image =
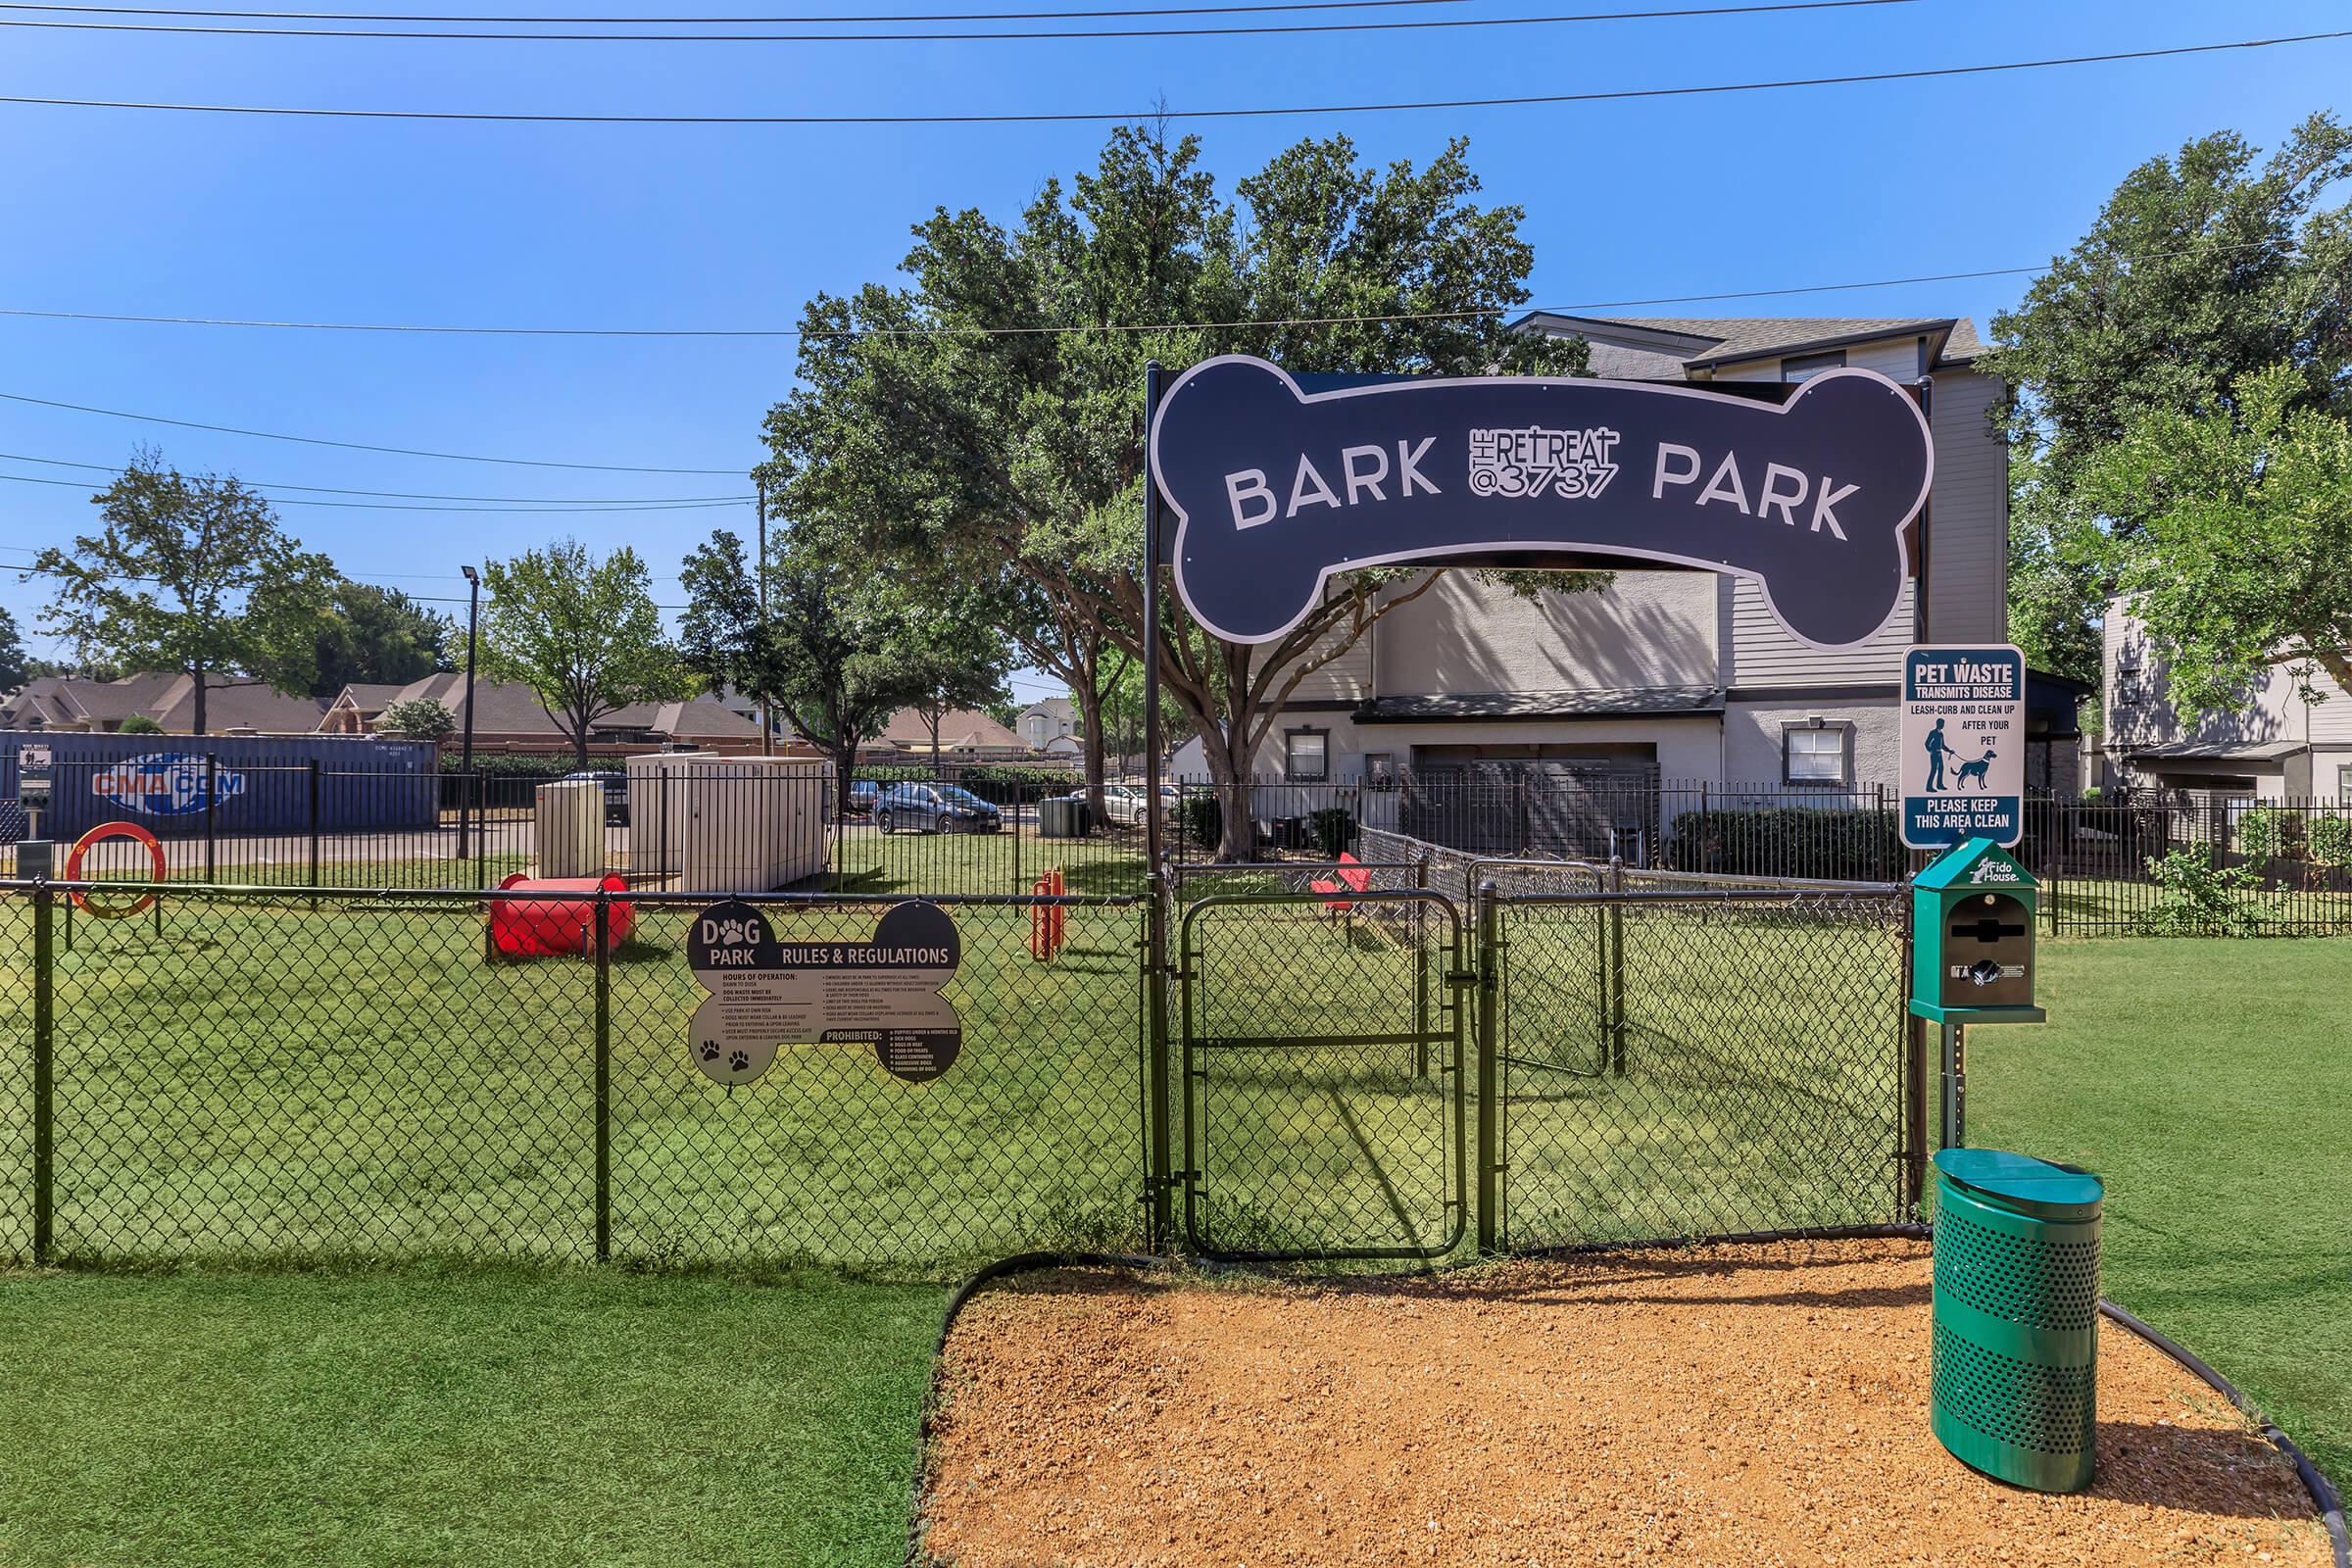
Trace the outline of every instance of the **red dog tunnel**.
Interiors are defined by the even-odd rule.
[[[501,891],[546,894],[551,897],[503,899],[491,902],[490,932],[494,950],[501,956],[587,956],[594,951],[595,902],[591,896],[600,891],[626,892],[627,882],[617,874],[584,878],[532,879],[517,871],[500,882]],[[609,904],[607,952],[625,940],[633,929],[634,906],[624,901]]]

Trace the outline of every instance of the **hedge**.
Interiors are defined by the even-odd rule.
[[[1899,880],[1906,862],[1895,811],[1778,808],[1752,810],[1709,809],[1687,811],[1675,816],[1665,858],[1674,870],[1725,874],[1856,880]]]
[[[487,779],[517,779],[550,780],[559,779],[578,769],[571,754],[530,754],[477,753],[472,760],[474,772]],[[590,770],[625,771],[625,757],[591,755],[587,764]],[[446,750],[440,754],[440,769],[445,775],[462,773],[462,755],[456,750]]]
[[[926,783],[937,782],[959,785],[982,799],[1000,806],[1031,804],[1052,796],[1066,795],[1085,786],[1083,776],[1071,770],[1021,764],[971,763],[951,764],[942,771],[920,764],[860,765],[853,771],[853,780],[885,786],[903,782]]]

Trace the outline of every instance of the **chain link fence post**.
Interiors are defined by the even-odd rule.
[[[1162,1253],[1172,1249],[1173,1237],[1169,1038],[1167,1024],[1167,913],[1170,895],[1164,866],[1154,862],[1147,872],[1146,986],[1149,1039],[1148,1058],[1150,1120],[1150,1247]]]
[[[35,1266],[46,1266],[52,1258],[54,1210],[54,950],[52,928],[54,893],[45,877],[35,882],[34,908],[31,1171],[32,1179],[32,1258]]]
[[[1626,1002],[1623,902],[1611,902],[1608,912],[1607,941],[1610,955],[1608,988],[1609,1001],[1608,1045],[1612,1074],[1622,1078],[1625,1069]],[[1612,856],[1609,869],[1609,890],[1621,900],[1625,890],[1624,864],[1620,858]]]
[[[595,1258],[600,1264],[611,1260],[611,965],[610,960],[611,894],[601,883],[595,896],[593,937],[595,946],[594,1066],[594,1180]]]
[[[1496,1007],[1500,984],[1501,946],[1498,891],[1491,880],[1481,885],[1478,894],[1478,1003],[1476,1018],[1477,1190],[1475,1202],[1477,1245],[1481,1253],[1496,1250],[1501,1192],[1502,1167],[1498,1156]]]

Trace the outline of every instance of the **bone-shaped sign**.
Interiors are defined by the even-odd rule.
[[[711,906],[697,916],[689,935],[689,967],[710,995],[697,1006],[689,1026],[689,1056],[706,1076],[730,1087],[757,1079],[772,1065],[782,1044],[870,1043],[882,1067],[909,1082],[926,1082],[948,1071],[961,1048],[961,1027],[956,1008],[940,992],[959,963],[959,935],[950,914],[936,905],[916,901],[893,906],[878,921],[871,942],[779,939],[760,907],[733,899]]]
[[[1306,617],[1332,573],[1383,564],[1427,562],[1652,561],[1716,569],[1756,580],[1778,619],[1800,640],[1827,649],[1865,642],[1892,617],[1910,570],[1904,529],[1926,500],[1934,471],[1930,430],[1914,398],[1889,378],[1862,369],[1828,370],[1807,380],[1782,405],[1678,385],[1516,377],[1412,379],[1308,394],[1276,365],[1230,355],[1195,365],[1167,389],[1151,430],[1152,467],[1178,519],[1173,556],[1177,590],[1193,615],[1217,636],[1243,644],[1274,641]]]

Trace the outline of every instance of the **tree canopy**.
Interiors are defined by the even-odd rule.
[[[876,283],[807,308],[798,389],[768,413],[769,478],[811,548],[838,561],[933,563],[973,580],[1014,579],[1034,591],[1033,615],[1014,622],[1024,658],[1068,682],[1089,733],[1090,772],[1100,778],[1100,706],[1112,649],[1142,658],[1150,641],[1168,690],[1204,741],[1211,769],[1228,782],[1245,779],[1282,703],[1312,670],[1343,655],[1378,618],[1435,579],[1429,570],[1359,572],[1338,579],[1328,600],[1285,640],[1254,649],[1217,642],[1172,612],[1156,629],[1144,626],[1141,554],[1145,363],[1156,359],[1172,372],[1218,352],[1255,352],[1298,371],[1439,373],[1581,371],[1583,342],[1506,330],[1505,312],[1524,303],[1532,256],[1516,206],[1480,207],[1464,142],[1450,141],[1425,165],[1365,166],[1347,137],[1299,141],[1221,196],[1193,137],[1172,142],[1158,126],[1113,130],[1095,167],[1068,183],[1049,178],[1009,229],[980,212],[940,210],[916,225],[903,287]]]
[[[2278,366],[2287,407],[2352,413],[2352,203],[2323,204],[2352,169],[2352,131],[2324,113],[2307,119],[2267,160],[2235,133],[2209,134],[2136,168],[2120,183],[2083,238],[2030,288],[2018,309],[1992,318],[1994,346],[1979,364],[2006,380],[2010,392],[1996,415],[2015,450],[2012,476],[2011,630],[2037,665],[2087,678],[2097,673],[2096,620],[2121,560],[2110,540],[2129,541],[2146,522],[2151,500],[2105,487],[2098,502],[2085,489],[2105,450],[2153,418],[2228,415],[2250,377]]]
[[[143,452],[108,488],[91,498],[102,514],[98,532],[76,536],[72,548],[41,550],[29,571],[53,579],[57,594],[41,618],[42,629],[69,640],[80,661],[94,660],[130,669],[171,669],[194,677],[193,729],[208,732],[208,686],[220,673],[251,673],[287,692],[308,692],[316,679],[316,644],[327,617],[334,569],[323,556],[307,553],[279,525],[268,503],[234,476],[185,475],[166,466],[156,453]]]
[[[351,683],[406,684],[454,667],[452,649],[453,621],[399,591],[340,578],[332,587],[328,616],[315,642],[315,694],[330,697]]]
[[[2140,518],[2136,534],[2114,545],[2116,581],[2169,664],[2170,698],[2184,710],[2231,706],[2274,665],[2296,672],[2308,697],[2320,697],[2314,676],[2324,668],[2343,691],[2352,692],[2352,422],[2309,405],[2301,371],[2282,364],[2234,383],[2228,406],[2197,416],[2157,410],[2142,415],[2085,467],[2085,492],[2103,514]]]
[[[634,551],[625,547],[599,561],[578,541],[564,540],[483,567],[482,582],[488,601],[481,619],[480,673],[489,679],[525,685],[573,743],[576,766],[586,768],[590,732],[596,721],[631,705],[686,697],[691,686],[664,636],[646,568]]]
[[[803,551],[792,531],[771,543],[771,560],[765,564],[769,608],[761,614],[759,577],[739,536],[719,529],[687,559],[680,573],[690,601],[681,622],[682,661],[697,674],[759,702],[771,703],[800,737],[834,760],[837,804],[846,809],[858,750],[880,734],[892,714],[914,699],[920,686],[896,656],[906,629],[906,608],[884,576]]]

